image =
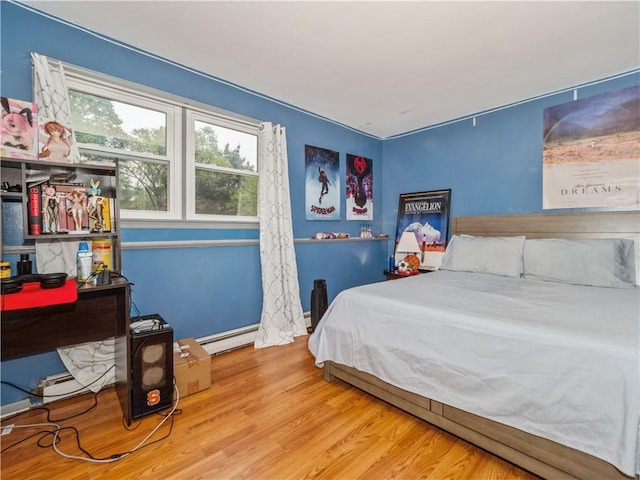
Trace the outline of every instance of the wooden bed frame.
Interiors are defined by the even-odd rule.
[[[557,443],[478,416],[392,386],[371,375],[343,365],[328,361],[324,365],[324,378],[328,381],[339,379],[461,438],[470,442],[531,472],[548,479],[591,479],[595,480],[610,479],[628,480],[639,477],[626,476],[609,463],[595,457]],[[529,238],[630,238],[636,241],[636,262],[640,261],[639,251],[640,237],[640,211],[628,212],[611,212],[459,217],[453,219],[452,234],[466,234],[478,236],[507,236],[524,235]]]

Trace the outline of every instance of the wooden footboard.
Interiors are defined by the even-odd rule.
[[[324,378],[328,381],[339,379],[438,427],[544,478],[550,479],[613,480],[633,480],[610,464],[592,456],[554,442],[449,406],[390,385],[371,375],[327,360],[324,365]]]

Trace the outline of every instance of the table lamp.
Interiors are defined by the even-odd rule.
[[[396,248],[396,253],[400,255],[405,254],[406,256],[398,263],[399,267],[404,261],[407,265],[409,271],[417,271],[420,265],[420,261],[417,255],[421,250],[418,242],[415,233],[410,231],[403,232]],[[405,270],[400,268],[399,268],[399,270]]]

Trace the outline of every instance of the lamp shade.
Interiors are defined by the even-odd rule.
[[[414,232],[406,231],[402,233],[402,234],[399,242],[395,250],[399,253],[417,253],[421,250],[415,234]]]

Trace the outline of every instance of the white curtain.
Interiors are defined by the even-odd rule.
[[[293,337],[307,334],[301,303],[294,246],[288,175],[288,166],[285,128],[266,122],[260,125],[258,147],[259,188],[260,208],[260,253],[262,270],[263,304],[260,324],[254,344],[256,348],[293,343]]]
[[[78,163],[80,159],[72,123],[70,104],[63,66],[59,61],[52,70],[49,58],[36,53],[31,53],[34,72],[35,101],[38,106],[38,117],[46,121],[55,120],[71,132],[71,144],[69,160],[74,163]],[[100,342],[90,342],[67,348],[58,349],[59,355],[67,369],[78,382],[94,392],[99,391],[103,386],[114,382],[115,374],[115,344],[113,338]],[[75,254],[77,250],[78,242],[45,242],[36,241],[36,248],[38,273],[66,271],[69,275],[75,275]]]
[[[45,56],[35,53],[31,53],[32,61],[34,69],[34,79],[35,101],[38,106],[38,118],[48,120],[55,120],[68,129],[71,134],[71,145],[69,159],[72,163],[77,163],[81,160],[77,145],[73,128],[70,104],[64,71],[62,64],[58,61],[55,69],[51,68],[50,60]]]

